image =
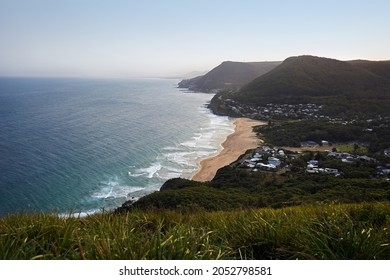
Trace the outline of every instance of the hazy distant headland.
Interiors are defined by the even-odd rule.
[[[225,61],[205,74],[189,79],[183,80],[178,84],[180,88],[188,88],[189,90],[205,92],[217,92],[223,90],[236,90],[258,77],[268,72],[281,63],[277,61],[273,62],[241,62]]]

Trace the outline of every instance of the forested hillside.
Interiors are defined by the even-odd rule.
[[[376,115],[387,115],[390,110],[390,62],[373,62],[361,61],[345,62],[332,59],[309,56],[289,57],[281,64],[269,72],[257,78],[243,87],[238,92],[222,92],[216,95],[211,102],[210,106],[216,112],[232,115],[236,115],[237,108],[246,106],[250,108],[240,110],[241,115],[245,115],[246,111],[255,111],[258,106],[266,107],[270,104],[287,104],[291,105],[304,104],[314,104],[318,106],[324,106],[323,114],[331,116]]]

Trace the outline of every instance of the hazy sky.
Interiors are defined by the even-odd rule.
[[[181,74],[195,70],[209,70],[226,60],[247,61],[283,60],[290,56],[309,54],[345,60],[353,59],[390,60],[390,0],[379,1],[307,0],[284,1],[280,0],[242,0],[238,1],[226,0],[160,0],[105,0],[0,0],[0,76],[73,76],[106,77],[159,76]]]

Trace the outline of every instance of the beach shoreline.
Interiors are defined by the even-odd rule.
[[[253,126],[263,125],[267,124],[265,122],[244,118],[238,118],[234,121],[235,127],[234,132],[228,136],[222,144],[223,148],[220,153],[214,156],[203,159],[200,162],[200,166],[191,179],[200,182],[204,182],[212,180],[219,169],[235,161],[249,149],[253,149],[259,146],[261,142],[256,136],[252,129]]]

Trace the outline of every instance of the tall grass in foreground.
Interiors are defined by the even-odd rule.
[[[240,210],[227,212],[203,212],[184,214],[169,211],[159,212],[134,212],[121,215],[115,215],[110,213],[94,215],[83,218],[62,218],[55,215],[43,214],[27,214],[6,216],[0,220],[0,259],[7,259],[390,259],[390,203],[364,203],[362,204],[323,204],[277,209]]]

